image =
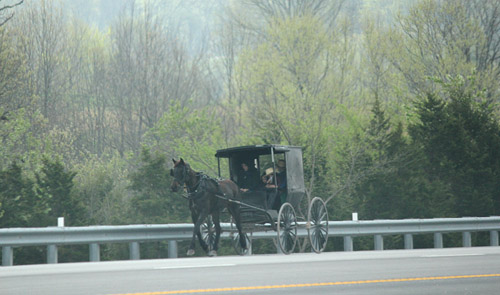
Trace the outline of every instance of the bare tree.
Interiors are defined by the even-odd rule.
[[[23,59],[21,54],[15,50],[15,46],[11,35],[4,27],[0,27],[0,109],[4,109],[0,111],[1,119],[6,119],[4,113],[21,108],[26,107],[30,105],[30,99],[24,94],[22,82],[26,75],[22,70],[23,64]]]
[[[389,56],[394,66],[403,74],[409,85],[409,89],[415,92],[423,92],[435,86],[426,77],[437,77],[447,82],[449,76],[470,76],[472,71],[483,88],[488,89],[490,93],[496,91],[497,80],[500,75],[499,59],[500,61],[500,1],[462,1],[447,0],[445,1],[423,1],[411,6],[407,14],[400,15],[397,19],[398,30],[389,33],[392,39],[391,46],[395,49]]]
[[[285,1],[242,0],[238,1],[239,5],[235,5],[231,11],[231,18],[242,27],[261,36],[264,28],[272,23],[274,19],[283,19],[303,16],[308,15],[321,19],[328,28],[332,29],[339,14],[346,0],[307,0]]]
[[[49,121],[52,125],[56,125],[59,120],[62,113],[63,102],[61,102],[66,86],[67,81],[62,70],[65,60],[64,51],[66,39],[64,17],[61,9],[55,6],[53,2],[43,0],[39,2],[31,2],[21,10],[19,16],[14,19],[12,23],[13,30],[15,30],[17,35],[18,49],[25,57],[26,61],[25,65],[30,76],[26,83],[31,95],[37,97],[39,101],[39,106],[42,113]]]
[[[11,10],[17,6],[21,5],[24,1],[25,0],[21,0],[17,2],[15,2],[12,4],[7,4],[3,6],[0,6],[0,27],[2,26],[14,16],[14,12],[11,12]],[[3,0],[0,0],[0,5],[2,1]]]
[[[182,106],[193,100],[201,104],[206,102],[211,95],[205,81],[203,47],[200,48],[201,55],[189,51],[179,26],[168,22],[163,16],[159,14],[157,6],[164,3],[153,1],[145,1],[140,5],[132,1],[128,7],[120,16],[117,22],[112,29],[113,45],[111,67],[111,94],[113,98],[113,107],[117,124],[119,137],[116,141],[116,148],[122,153],[127,150],[138,151],[142,137],[149,129],[153,127],[175,101]]]

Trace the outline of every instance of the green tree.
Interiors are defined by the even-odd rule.
[[[134,216],[130,222],[147,223],[169,223],[190,222],[190,215],[187,203],[187,200],[183,199],[179,194],[172,193],[170,189],[171,181],[170,172],[167,166],[167,161],[165,156],[160,154],[151,154],[148,149],[143,149],[141,156],[141,163],[137,170],[131,173],[129,177],[131,182],[130,187],[135,193],[132,199],[132,209],[131,216]]]
[[[332,184],[334,193],[331,197],[334,209],[339,208],[345,214],[339,214],[339,218],[348,218],[351,212],[358,212],[361,219],[400,218],[423,218],[450,215],[451,210],[446,210],[447,200],[449,196],[442,183],[428,180],[425,173],[425,163],[421,149],[411,143],[405,132],[402,123],[391,123],[379,101],[376,98],[372,108],[372,116],[369,122],[360,124],[350,129],[346,139],[342,139],[332,155],[332,173],[340,179]]]
[[[130,199],[132,193],[128,190],[129,184],[128,176],[129,172],[129,164],[116,153],[112,157],[106,158],[91,157],[86,161],[75,166],[75,171],[79,171],[74,180],[73,194],[84,203],[86,215],[85,218],[91,224],[105,225],[120,224],[126,224],[131,221],[129,215],[131,203]]]
[[[244,68],[242,80],[242,89],[246,98],[243,105],[244,118],[242,132],[247,143],[278,143],[302,146],[304,152],[307,192],[307,202],[315,195],[327,193],[323,190],[317,192],[314,190],[325,186],[324,182],[330,175],[317,173],[327,171],[325,161],[330,147],[328,139],[333,129],[337,128],[341,121],[339,113],[344,106],[350,104],[355,100],[350,100],[352,92],[351,83],[355,68],[350,66],[353,62],[352,40],[349,36],[350,25],[347,21],[341,22],[338,31],[330,32],[320,18],[307,14],[297,16],[272,19],[267,28],[264,41],[248,51],[239,59],[239,67]]]
[[[215,107],[197,108],[192,101],[184,107],[176,103],[172,105],[155,126],[149,130],[144,139],[144,145],[153,151],[157,151],[162,154],[177,158],[182,157],[188,161],[193,169],[200,171],[205,171],[209,176],[217,176],[217,160],[214,156],[217,149],[225,147],[225,142],[222,133],[221,121],[218,116],[218,111]]]
[[[500,188],[498,177],[500,173],[500,129],[498,121],[494,115],[494,109],[490,107],[484,98],[484,94],[473,87],[465,86],[469,84],[474,85],[474,80],[469,80],[466,84],[463,78],[459,77],[454,79],[449,83],[442,83],[444,95],[429,93],[424,100],[417,105],[420,122],[410,126],[410,133],[414,142],[422,147],[428,162],[426,170],[430,181],[436,180],[445,182],[454,201],[453,208],[454,213],[459,216],[486,216],[499,213],[499,199],[498,192]]]
[[[30,227],[43,226],[46,224],[40,224],[40,219],[45,217],[50,212],[49,199],[48,197],[36,193],[36,189],[35,182],[24,173],[21,165],[16,162],[14,162],[6,168],[0,171],[0,228],[13,227]]]
[[[37,188],[41,194],[47,196],[48,204],[50,208],[50,212],[45,220],[45,225],[54,225],[58,217],[65,217],[65,225],[72,226],[86,224],[85,220],[83,203],[72,193],[73,183],[76,172],[70,171],[64,168],[64,166],[60,160],[55,160],[44,158],[43,161],[43,166],[36,178]]]

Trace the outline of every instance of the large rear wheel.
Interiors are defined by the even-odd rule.
[[[289,254],[293,252],[295,248],[298,239],[297,232],[298,225],[296,216],[295,211],[290,203],[287,202],[282,205],[279,212],[278,216],[277,225],[278,245],[284,254]]]
[[[316,197],[311,201],[308,212],[308,218],[307,227],[309,239],[312,247],[313,251],[317,253],[321,253],[326,247],[328,239],[328,214],[325,202],[320,198]]]

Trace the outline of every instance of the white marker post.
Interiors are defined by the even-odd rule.
[[[64,217],[58,217],[57,224],[58,227],[64,227]]]
[[[352,220],[354,221],[358,221],[358,213],[357,212],[353,212],[352,215]]]

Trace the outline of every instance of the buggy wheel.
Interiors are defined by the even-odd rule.
[[[326,247],[328,239],[328,214],[325,203],[321,198],[315,197],[311,202],[309,207],[308,214],[308,219],[307,226],[308,234],[311,245],[313,251],[317,253],[321,253]]]
[[[291,204],[287,202],[281,206],[278,216],[277,225],[278,244],[281,250],[285,254],[289,254],[293,252],[298,238],[297,234],[297,230],[298,226],[295,212]]]
[[[231,231],[230,235],[232,244],[234,248],[238,255],[246,255],[249,253],[249,249],[251,249],[251,240],[249,237],[247,233],[243,233],[245,237],[247,248],[245,249],[241,247],[240,240],[240,235],[234,222],[233,218],[231,216]]]
[[[212,216],[210,215],[209,214],[201,225],[200,229],[203,241],[207,244],[208,248],[207,253],[208,253],[214,249],[215,245],[216,232],[214,222],[213,224]]]

